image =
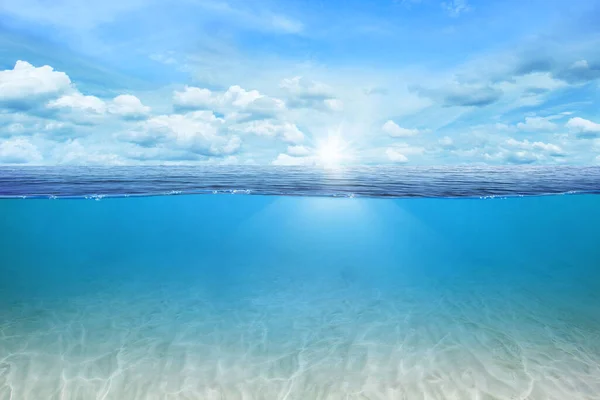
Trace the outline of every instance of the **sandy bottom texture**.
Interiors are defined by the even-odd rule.
[[[277,282],[254,289],[228,287],[228,295],[218,296],[219,291],[197,282],[110,285],[87,294],[56,300],[35,300],[5,304],[0,307],[0,400],[69,400],[282,399],[365,399],[548,400],[600,399],[600,332],[592,311],[565,308],[560,299],[549,292],[547,298],[521,287],[504,288],[443,285],[439,287],[417,288],[400,286],[384,292],[343,279],[339,282]]]

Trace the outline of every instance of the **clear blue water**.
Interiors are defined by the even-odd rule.
[[[132,169],[93,169],[82,175],[82,169],[0,169],[0,233],[0,399],[561,399],[600,399],[600,196],[593,194],[526,196],[518,195],[597,191],[598,176],[594,169],[536,170],[419,170],[406,179],[407,170],[386,170],[390,180],[364,170],[342,173],[279,170],[269,175],[238,176],[230,169],[220,173],[190,168]],[[199,190],[200,186],[212,195],[150,196],[85,199],[90,195],[115,195]],[[230,195],[221,192],[245,189],[279,195]],[[58,196],[58,200],[9,198],[35,195]],[[386,196],[424,198],[376,198],[385,191]],[[486,198],[492,193],[510,197]],[[300,191],[294,182],[307,183]],[[354,198],[327,197],[351,194]],[[459,198],[439,197],[442,192]]]

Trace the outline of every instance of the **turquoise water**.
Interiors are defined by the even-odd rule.
[[[190,195],[129,198],[40,200],[0,199],[0,399],[528,399],[599,399],[600,384],[600,195],[574,195],[480,199],[381,199],[228,195]]]

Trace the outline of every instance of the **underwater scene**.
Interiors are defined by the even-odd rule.
[[[340,171],[301,169],[246,169],[243,176],[233,166],[209,169],[176,167],[103,169],[0,168],[0,350],[0,400],[271,399],[445,399],[558,399],[600,399],[600,195],[600,168],[464,168],[389,168],[370,178],[369,168]]]

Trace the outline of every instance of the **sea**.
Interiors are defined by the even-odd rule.
[[[206,166],[148,166],[140,167],[0,167],[0,400],[310,400],[314,399],[409,400],[451,399],[462,400],[555,400],[600,399],[600,167],[388,167],[322,168]]]

